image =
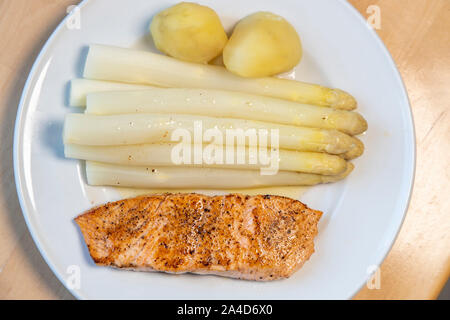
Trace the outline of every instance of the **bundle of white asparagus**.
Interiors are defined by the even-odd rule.
[[[92,45],[88,53],[83,79],[72,79],[70,99],[71,105],[85,108],[84,113],[67,115],[64,128],[65,157],[86,160],[88,184],[143,188],[205,188],[222,189],[290,185],[310,185],[333,182],[343,179],[354,169],[349,161],[363,154],[364,144],[354,136],[367,130],[367,123],[361,115],[352,111],[356,106],[356,100],[344,91],[296,81],[276,78],[247,79],[232,74],[222,67],[190,63],[153,53],[106,46]],[[212,131],[224,137],[229,130],[278,132],[276,146],[266,144],[261,140],[244,139],[241,148],[233,149],[246,155],[245,161],[229,163],[221,161],[210,161],[174,163],[173,152],[178,144],[174,141],[173,133],[180,129],[195,137],[198,122],[202,125],[202,132]],[[260,173],[261,164],[250,159],[255,147],[270,154],[276,151],[276,161],[278,172],[274,175],[264,175]],[[222,147],[228,152],[228,140],[211,140],[208,145],[206,140],[199,141],[210,147]],[[194,139],[189,146],[194,148],[198,142]]]

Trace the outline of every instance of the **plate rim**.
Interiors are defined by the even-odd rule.
[[[380,256],[376,264],[379,269],[393,247],[398,237],[403,225],[410,206],[415,180],[416,172],[417,150],[417,144],[414,117],[407,89],[406,88],[405,83],[390,52],[374,28],[368,26],[370,35],[374,38],[381,50],[387,58],[391,67],[394,71],[396,79],[399,83],[402,89],[402,95],[408,107],[406,111],[408,115],[408,125],[411,131],[412,144],[411,148],[412,154],[408,156],[412,156],[410,172],[408,194],[405,201],[402,205],[402,217],[397,225],[395,233],[389,246],[386,247],[384,251]],[[339,1],[350,10],[353,14],[358,19],[364,24],[368,23],[355,7],[345,0],[341,0]],[[350,298],[353,298],[364,286],[371,275],[369,273],[364,281],[352,294]]]
[[[19,100],[14,127],[13,150],[13,159],[14,177],[18,199],[25,222],[35,244],[40,254],[48,266],[56,277],[63,285],[76,299],[83,300],[88,299],[82,293],[68,287],[68,284],[56,268],[47,251],[44,247],[36,229],[36,225],[31,222],[28,205],[25,200],[23,184],[24,179],[23,172],[23,168],[19,166],[20,158],[19,139],[21,135],[19,131],[22,124],[25,102],[29,92],[31,84],[36,75],[36,71],[42,61],[42,58],[54,40],[56,36],[71,16],[69,12],[53,31],[42,47],[31,68],[28,75]],[[411,154],[405,156],[409,159],[410,167],[405,178],[408,182],[409,186],[407,192],[407,196],[402,199],[401,207],[402,215],[400,220],[395,222],[395,231],[389,246],[386,246],[381,254],[379,255],[375,265],[379,267],[386,258],[396,241],[400,232],[410,205],[415,181],[417,153],[415,123],[410,101],[406,87],[403,79],[392,56],[379,36],[372,27],[368,27],[370,36],[375,40],[388,61],[391,69],[394,71],[395,81],[399,83],[401,89],[402,99],[406,104],[407,121],[405,122],[411,133]],[[355,7],[345,0],[339,0],[340,3],[363,24],[368,24],[364,18]],[[351,299],[362,289],[370,275],[369,273],[364,280],[347,299]],[[83,0],[75,6],[80,9],[87,4],[90,0]]]
[[[68,287],[67,283],[60,273],[57,270],[46,249],[44,249],[38,235],[35,227],[30,220],[30,216],[23,192],[22,182],[23,176],[22,168],[19,165],[19,145],[20,129],[23,116],[25,101],[30,89],[31,84],[36,74],[36,70],[42,62],[42,58],[59,32],[63,27],[71,16],[71,12],[65,15],[65,16],[52,32],[40,50],[29,72],[19,100],[14,127],[13,150],[13,161],[14,177],[17,195],[23,216],[34,243],[36,246],[41,256],[58,280],[77,300],[85,300],[86,298],[76,291]],[[78,4],[74,6],[80,9],[90,0],[83,0]]]

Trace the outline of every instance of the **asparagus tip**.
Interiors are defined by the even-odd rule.
[[[342,90],[338,89],[331,89],[328,96],[327,101],[332,108],[337,109],[350,110],[354,110],[357,106],[357,102],[355,98],[353,96],[346,92]]]

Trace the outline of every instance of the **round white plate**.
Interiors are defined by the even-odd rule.
[[[368,121],[369,129],[362,139],[366,146],[366,153],[354,162],[357,168],[346,181],[311,188],[300,199],[313,208],[325,211],[316,241],[316,252],[301,270],[286,280],[264,283],[236,280],[212,276],[178,275],[124,271],[94,266],[73,218],[92,206],[119,198],[121,194],[110,188],[88,187],[85,182],[83,163],[63,158],[62,131],[64,115],[76,111],[67,106],[69,80],[81,76],[87,45],[97,43],[146,49],[150,47],[145,36],[152,15],[177,1],[119,0],[83,1],[73,18],[62,22],[45,45],[30,74],[19,106],[15,131],[14,160],[17,188],[24,215],[31,233],[41,252],[52,270],[76,297],[94,299],[305,299],[343,299],[352,297],[365,283],[372,269],[381,263],[393,243],[406,211],[413,181],[415,162],[415,143],[412,118],[407,96],[399,74],[389,54],[373,30],[368,27],[364,19],[345,1],[328,0],[238,1],[220,0],[200,1],[218,12],[227,30],[239,19],[250,13],[260,10],[272,11],[288,19],[298,31],[302,39],[305,53],[301,64],[287,76],[343,89],[352,93],[359,102],[358,110]]]

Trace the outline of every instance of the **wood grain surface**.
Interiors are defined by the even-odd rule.
[[[400,233],[391,251],[381,267],[380,289],[369,289],[365,287],[356,295],[356,299],[435,299],[448,278],[450,271],[450,200],[450,101],[450,0],[350,0],[365,18],[371,15],[370,6],[379,6],[381,22],[378,33],[391,53],[404,79],[413,109],[417,140],[417,163],[415,183],[410,207]],[[42,46],[53,30],[66,14],[67,7],[78,2],[73,0],[0,0],[0,127],[0,299],[73,299],[71,295],[55,277],[42,258],[30,236],[20,209],[15,189],[12,158],[13,131],[18,102],[25,82],[31,67]]]

